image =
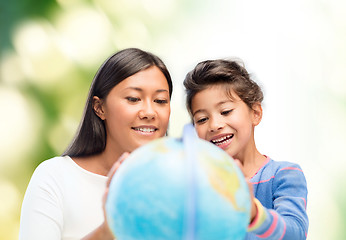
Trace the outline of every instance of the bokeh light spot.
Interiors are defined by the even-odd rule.
[[[112,27],[106,16],[95,10],[87,7],[79,7],[65,12],[56,19],[56,24],[61,37],[62,49],[68,56],[86,67],[91,67],[100,62],[104,57],[109,55],[110,50],[112,47],[112,34],[111,36]]]
[[[18,27],[14,35],[14,42],[15,48],[20,58],[23,71],[28,79],[32,81],[36,84],[45,86],[46,85],[55,84],[67,72],[71,65],[68,57],[63,54],[58,45],[59,39],[52,25],[42,20],[26,22]]]
[[[34,105],[31,105],[20,92],[14,90],[9,88],[0,87],[0,108],[2,112],[2,115],[0,119],[0,149],[1,155],[0,162],[0,166],[17,163],[13,159],[25,159],[24,155],[29,152],[36,142],[38,135],[37,133],[40,125],[39,116],[38,118],[39,113]]]
[[[19,83],[25,79],[20,57],[17,55],[13,53],[7,52],[9,53],[4,54],[0,62],[0,79],[5,83],[8,85],[14,85]]]

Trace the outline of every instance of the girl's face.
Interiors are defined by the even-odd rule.
[[[222,85],[208,87],[208,88],[197,93],[193,98],[191,104],[191,108],[193,116],[193,120],[198,136],[201,138],[211,142],[226,151],[231,156],[234,158],[243,159],[246,153],[252,151],[252,148],[255,147],[254,140],[254,128],[260,121],[262,111],[259,104],[259,109],[255,110],[249,108],[239,97],[235,92],[231,92],[234,99],[230,99]],[[260,110],[260,116],[257,110]],[[257,104],[255,108],[258,108]]]
[[[125,79],[114,87],[105,99],[101,100],[94,96],[94,105],[95,111],[99,117],[105,121],[107,137],[107,149],[109,147],[121,155],[124,151],[130,152],[142,145],[157,138],[164,136],[167,130],[170,114],[170,106],[169,87],[166,79],[163,73],[155,66],[141,71]]]

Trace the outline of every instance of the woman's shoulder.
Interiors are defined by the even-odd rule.
[[[45,178],[50,177],[50,178],[55,176],[60,175],[64,172],[64,169],[68,168],[71,163],[71,161],[73,161],[70,157],[66,156],[58,156],[50,159],[45,160],[38,165],[34,171],[32,178],[33,177],[39,178],[43,177]]]
[[[58,156],[45,160],[38,165],[35,171],[40,171],[41,169],[48,170],[50,169],[57,170],[62,167],[66,167],[66,165],[70,165],[72,160],[69,156]]]
[[[59,156],[44,161],[39,164],[34,171],[30,179],[28,187],[25,195],[50,194],[55,193],[59,191],[59,189],[63,189],[62,185],[66,178],[67,178],[65,169],[68,169],[69,162],[73,160],[70,159],[72,158]]]
[[[33,177],[40,179],[65,179],[64,182],[68,182],[69,179],[74,178],[74,182],[78,179],[83,181],[87,180],[88,181],[105,182],[108,177],[94,173],[87,170],[78,165],[70,156],[58,156],[44,161],[38,165],[33,174]]]

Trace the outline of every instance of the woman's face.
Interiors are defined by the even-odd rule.
[[[103,102],[100,103],[101,111],[97,114],[105,121],[107,136],[107,144],[106,148],[110,148],[120,154],[126,151],[131,152],[142,145],[160,137],[164,136],[167,130],[170,114],[170,103],[169,88],[167,80],[162,72],[155,66],[141,71],[125,79],[113,88]]]

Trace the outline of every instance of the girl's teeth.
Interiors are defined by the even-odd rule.
[[[212,140],[212,142],[216,144],[216,145],[220,145],[220,143],[227,139],[227,141],[225,142],[227,142],[231,139],[233,135],[226,135],[228,136],[220,137],[222,138]]]
[[[216,146],[227,143],[231,141],[231,139],[229,139],[224,142],[219,142],[215,143]]]

